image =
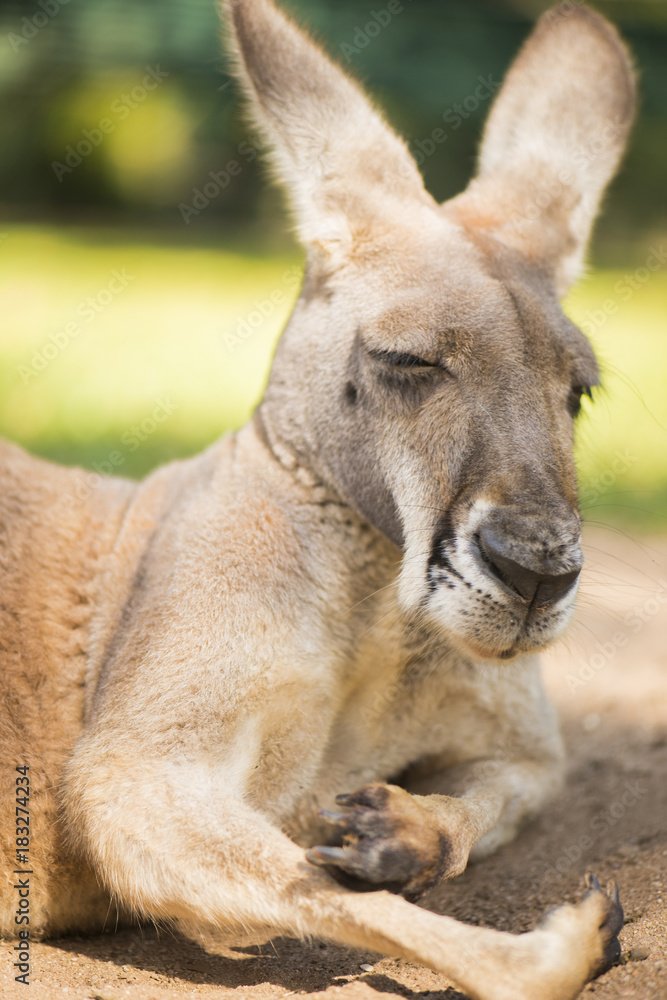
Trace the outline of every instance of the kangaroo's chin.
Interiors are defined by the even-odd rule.
[[[462,639],[456,643],[460,650],[473,659],[486,662],[491,661],[499,661],[507,663],[525,656],[538,654],[551,646],[556,639],[539,643],[527,641],[518,641],[511,645],[503,648],[482,645],[473,641]]]
[[[538,654],[545,651],[561,638],[566,628],[568,616],[555,627],[550,630],[525,628],[517,629],[511,626],[500,630],[501,634],[497,636],[488,633],[482,638],[470,634],[466,627],[458,628],[439,615],[431,615],[432,625],[446,637],[449,645],[471,661],[508,663],[524,657]],[[483,630],[473,625],[475,631]]]
[[[505,661],[513,659],[525,651],[518,649],[516,645],[501,649],[496,649],[481,645],[474,642],[467,641],[462,644],[467,646],[475,658],[483,660],[501,660]]]

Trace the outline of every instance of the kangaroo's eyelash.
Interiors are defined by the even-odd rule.
[[[573,419],[578,415],[581,409],[581,400],[585,394],[589,399],[593,400],[592,386],[588,385],[576,385],[571,388],[568,399],[568,410]]]
[[[429,361],[417,355],[403,352],[397,352],[377,350],[369,350],[368,353],[373,359],[386,364],[394,368],[403,369],[436,369],[445,370],[442,366],[435,362]]]

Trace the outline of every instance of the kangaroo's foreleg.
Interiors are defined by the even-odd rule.
[[[70,763],[65,789],[65,805],[71,829],[76,830],[79,844],[111,891],[142,915],[175,921],[190,935],[237,927],[272,927],[277,935],[314,935],[331,941],[417,961],[449,977],[471,997],[481,1000],[568,1000],[613,957],[622,913],[616,899],[593,887],[579,905],[563,907],[532,933],[516,936],[467,925],[427,911],[386,892],[354,893],[339,885],[328,873],[308,863],[303,852],[254,808],[232,795],[217,765],[174,756],[156,759],[134,753],[109,755],[107,741],[82,740]]]
[[[376,782],[336,798],[340,811],[323,811],[320,815],[329,826],[330,834],[327,844],[314,847],[306,854],[311,863],[325,867],[351,888],[384,888],[413,900],[442,880],[454,877],[464,871],[470,856],[481,858],[513,839],[522,824],[537,813],[562,785],[562,759],[558,753],[538,759],[522,757],[515,759],[492,758],[446,768],[407,772],[402,781],[404,787]]]

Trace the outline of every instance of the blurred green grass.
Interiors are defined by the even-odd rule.
[[[289,253],[264,255],[229,239],[230,249],[192,246],[166,235],[70,228],[5,226],[0,238],[0,433],[45,458],[106,470],[112,452],[119,475],[139,476],[166,459],[192,454],[247,419],[262,392],[275,343],[297,294],[300,259]],[[667,530],[667,270],[642,270],[650,251],[648,246],[635,251],[636,260],[625,269],[594,270],[575,288],[565,309],[588,332],[601,360],[604,384],[578,422],[577,449],[584,515],[592,520],[630,524],[650,530]]]

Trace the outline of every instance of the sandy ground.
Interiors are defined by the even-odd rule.
[[[623,962],[583,992],[600,1000],[667,1000],[667,539],[635,541],[609,528],[587,532],[588,561],[578,617],[566,641],[544,659],[548,689],[559,707],[570,755],[568,791],[508,848],[431,893],[425,905],[469,922],[520,932],[531,927],[545,909],[579,894],[585,870],[591,868],[602,880],[617,878],[626,912],[626,925],[621,934]],[[77,938],[33,945],[31,986],[17,986],[8,974],[11,945],[1,943],[0,994],[3,998],[102,1000],[158,1000],[177,996],[219,1000],[307,995],[312,1000],[386,1000],[401,996],[417,1000],[466,1000],[441,977],[415,965],[326,945],[279,940],[237,960],[206,955],[199,947],[165,931],[144,928],[87,939]]]

